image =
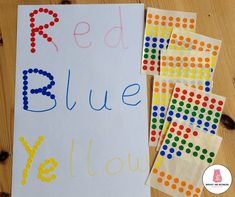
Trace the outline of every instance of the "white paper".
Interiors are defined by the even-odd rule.
[[[148,132],[146,95],[146,78],[139,73],[141,57],[144,16],[144,4],[138,4],[120,5],[87,5],[19,6],[18,13],[16,80],[13,177],[12,197],[46,197],[51,196],[60,197],[64,196],[101,197],[146,197],[150,196],[149,188],[144,184],[148,173]],[[37,27],[52,20],[56,20],[53,25],[43,29],[43,33],[52,38],[52,42],[49,42],[36,32],[36,46],[30,46],[31,37],[30,18]],[[52,81],[56,82],[51,89],[46,90],[48,96],[31,93],[31,89],[41,88]],[[25,99],[23,106],[23,84],[28,82],[27,88],[28,104]],[[34,18],[29,16],[32,11],[41,9],[49,8],[45,13],[34,14]],[[26,149],[27,143],[31,148],[35,145],[35,151],[29,154],[26,150],[30,152],[30,148]],[[37,74],[29,73],[31,68],[38,68]],[[48,91],[55,95],[55,99],[49,97]],[[27,161],[29,165],[26,171],[24,171]],[[35,52],[31,53],[31,48],[35,48]],[[103,106],[106,94],[106,105]],[[91,108],[97,109],[103,107],[100,111]],[[38,139],[42,140],[36,143]]]

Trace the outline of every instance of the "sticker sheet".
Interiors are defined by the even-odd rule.
[[[169,77],[184,78],[204,80],[211,82],[213,76],[211,70],[211,53],[209,52],[187,51],[183,50],[162,50],[161,55],[161,70],[160,75],[162,76]]]
[[[212,88],[212,83],[208,81],[198,80],[189,79],[177,78],[162,77],[158,76],[154,76],[153,93],[152,98],[151,119],[150,131],[149,146],[157,146],[159,138],[159,137],[163,128],[164,121],[169,104],[171,98],[175,83],[182,83],[190,87],[200,89],[198,90],[203,90],[207,92],[210,92]]]
[[[147,12],[146,21],[145,33],[144,38],[143,55],[142,60],[141,73],[145,74],[154,75],[158,75],[160,71],[160,52],[162,49],[166,49],[168,45],[170,40],[170,36],[173,28],[176,27],[182,28],[191,31],[195,31],[196,23],[196,13],[164,10],[152,8],[148,8]]]
[[[178,28],[174,28],[171,35],[170,43],[168,48],[170,49],[181,50],[192,50],[203,51],[207,51],[211,52],[212,56],[211,59],[211,63],[212,71],[214,71],[216,67],[217,62],[221,46],[221,40],[216,39],[199,34],[189,31]]]
[[[147,181],[147,184],[154,188],[166,193],[172,196],[183,197],[188,196],[195,197],[199,197],[203,189],[202,180],[202,175],[205,169],[212,164],[215,158],[221,143],[222,138],[216,135],[212,135],[204,132],[195,125],[189,123],[182,120],[173,119],[171,123],[166,137],[153,166]]]
[[[216,134],[216,133],[222,112],[225,103],[225,99],[224,97],[209,93],[192,88],[188,87],[181,83],[176,83],[174,90],[167,113],[162,131],[158,145],[158,149],[160,145],[161,145],[167,131],[171,122],[174,117],[178,119],[183,119],[183,120],[196,125],[207,133]]]

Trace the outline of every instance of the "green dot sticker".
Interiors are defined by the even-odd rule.
[[[202,119],[204,118],[204,115],[203,114],[199,114],[199,118]]]
[[[198,114],[196,112],[192,112],[192,116],[196,117],[195,116]]]
[[[186,140],[182,139],[184,140],[181,140],[182,145],[183,144],[186,144]]]
[[[173,98],[172,103],[176,104],[178,102],[176,101],[178,100],[174,99]]]
[[[205,159],[205,156],[204,155],[200,155],[200,159],[203,160]]]
[[[176,142],[173,142],[172,145],[174,147],[178,146],[177,145]]]
[[[198,153],[197,152],[193,152],[193,156],[196,157],[198,156]]]
[[[195,111],[198,110],[198,106],[194,106],[193,108]]]
[[[160,125],[159,128],[161,131],[163,129],[163,125]]]
[[[203,149],[202,152],[203,154],[207,154],[207,149]]]
[[[218,123],[218,119],[215,118],[213,121],[214,123]]]
[[[156,49],[152,49],[152,51],[151,49],[152,53],[156,53]]]
[[[212,161],[211,157],[210,159],[209,157],[207,160],[208,163],[211,163]]]
[[[189,114],[189,110],[187,109],[183,112],[185,112],[185,114]]]
[[[153,123],[156,123],[157,121],[156,117],[155,119],[154,117],[152,120]]]
[[[144,58],[148,58],[148,54],[144,54]]]
[[[150,51],[148,50],[150,49],[146,48],[143,50],[147,53]]]
[[[157,57],[155,55],[151,55],[151,59],[155,59]]]
[[[200,146],[196,146],[195,148],[198,152],[200,150]]]
[[[215,155],[215,153],[214,152],[210,152],[209,156],[210,154],[210,157],[214,157]]]
[[[174,139],[176,142],[179,141],[179,137],[176,136]]]
[[[189,154],[191,151],[188,147],[186,150],[186,154],[187,152]]]
[[[152,129],[156,129],[156,125],[154,123],[152,126]]]
[[[188,108],[192,107],[191,106],[189,103],[185,106]]]
[[[179,107],[177,108],[178,112],[181,112],[183,110],[181,109],[183,108]]]
[[[180,106],[183,106],[184,104],[183,100],[182,102],[181,100],[179,103]]]
[[[169,133],[167,136],[169,137],[167,138],[172,138],[172,134]]]
[[[201,110],[201,113],[203,113],[205,112],[205,108],[201,108],[200,112]]]
[[[211,115],[212,115],[213,112],[210,110],[208,110],[208,114]]]
[[[188,145],[191,149],[193,147],[193,143],[189,143]]]
[[[159,121],[160,123],[164,123],[164,119],[160,119]]]
[[[210,121],[211,119],[210,115],[209,117],[208,115],[206,118],[207,121]]]
[[[183,150],[184,148],[184,146],[180,145],[179,148],[179,150]]]
[[[172,105],[169,107],[173,110],[176,108],[174,107],[176,106]]]
[[[217,118],[220,117],[220,113],[216,112],[215,115]]]
[[[169,144],[170,142],[169,138],[168,140],[167,138],[165,141],[166,144]]]

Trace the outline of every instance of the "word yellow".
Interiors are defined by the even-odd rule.
[[[28,172],[31,167],[34,157],[39,147],[44,139],[44,136],[39,136],[39,137],[32,148],[30,147],[28,143],[23,136],[19,139],[29,156],[26,163],[25,167],[23,170],[22,179],[21,184],[24,185],[27,183]],[[57,161],[53,158],[49,158],[51,159],[46,159],[44,162],[39,165],[38,169],[38,173],[37,177],[42,181],[46,182],[50,182],[55,179],[56,179],[56,175],[54,174],[53,174],[49,176],[44,176],[44,174],[48,174],[53,171],[55,170],[55,169],[58,165]],[[48,165],[51,164],[51,166],[47,168],[46,169],[46,165]]]

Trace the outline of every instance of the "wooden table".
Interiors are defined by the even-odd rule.
[[[145,3],[145,7],[156,7],[164,9],[198,12],[197,27],[197,32],[212,37],[223,40],[222,47],[214,79],[214,87],[213,92],[227,97],[224,113],[235,119],[235,32],[235,0],[152,0],[143,1],[121,0],[111,0],[105,1],[99,0],[72,0],[72,3]],[[11,179],[12,157],[14,111],[14,86],[15,78],[16,34],[17,4],[56,4],[61,3],[61,0],[0,0],[0,86],[0,151],[5,150],[9,152],[10,156],[5,162],[0,164],[0,192],[11,193]],[[226,165],[235,176],[235,130],[228,130],[220,125],[219,131],[219,135],[223,137],[223,141],[216,159],[215,163]],[[234,182],[229,190],[220,196],[232,197],[235,196],[235,184]],[[152,190],[152,197],[162,196],[168,196],[156,190]],[[151,86],[152,78],[148,77],[148,83],[149,95],[151,95]],[[214,195],[204,190],[202,196],[206,197]],[[150,150],[152,156],[155,155],[154,150]]]

